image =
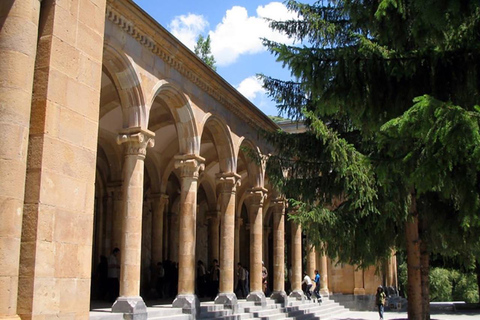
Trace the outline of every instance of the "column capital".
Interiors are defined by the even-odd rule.
[[[151,196],[152,199],[163,201],[167,201],[167,203],[169,199],[169,195],[165,193],[152,193]]]
[[[241,227],[242,226],[244,222],[243,218],[239,218],[237,217],[236,219],[236,223],[238,227]]]
[[[200,171],[203,171],[205,167],[204,162],[205,162],[205,158],[198,156],[194,154],[188,154],[184,155],[177,155],[174,157],[175,161],[175,169],[181,168],[181,177],[189,177],[198,178]]]
[[[230,193],[234,194],[236,192],[236,188],[241,185],[241,176],[238,174],[234,172],[230,172],[226,173],[217,173],[216,176],[216,180],[218,185],[220,185],[220,192],[223,193]]]
[[[268,190],[262,187],[256,187],[249,189],[247,192],[247,196],[250,200],[252,206],[258,206],[263,207],[264,202],[267,195]]]
[[[283,197],[278,197],[272,200],[272,206],[273,206],[276,213],[282,213],[284,209],[288,206],[286,199]]]
[[[117,137],[117,144],[125,144],[125,155],[136,155],[140,156],[144,158],[146,155],[146,151],[147,147],[153,147],[155,143],[154,138],[156,134],[148,130],[142,129],[138,127],[133,127],[121,131]]]

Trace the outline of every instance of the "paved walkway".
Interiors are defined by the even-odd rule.
[[[436,313],[432,313],[431,318],[433,320],[480,320],[480,311],[463,311]],[[378,320],[379,316],[377,312],[369,311],[351,311],[343,314],[339,317],[333,318],[330,320]],[[389,311],[384,313],[384,320],[408,320],[407,312],[401,312]]]

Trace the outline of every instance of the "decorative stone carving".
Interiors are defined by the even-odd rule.
[[[205,159],[199,156],[192,154],[187,155],[179,155],[175,156],[175,169],[181,168],[181,177],[187,177],[198,178],[201,171],[205,170],[205,164],[204,166]]]
[[[137,155],[141,157],[145,158],[146,152],[147,147],[153,147],[155,143],[154,138],[155,134],[153,132],[139,128],[130,128],[118,134],[117,140],[117,144],[125,144],[125,155]]]

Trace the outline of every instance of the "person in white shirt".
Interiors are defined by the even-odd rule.
[[[311,292],[312,284],[313,284],[312,280],[305,271],[304,274],[304,278],[302,284],[304,284],[304,292],[308,300],[311,300]]]

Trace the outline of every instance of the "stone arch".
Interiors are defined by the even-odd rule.
[[[207,127],[211,132],[217,152],[219,162],[220,172],[226,173],[227,172],[235,172],[237,165],[237,159],[235,155],[231,133],[229,127],[216,115],[209,114],[203,119],[202,132],[203,133]]]
[[[264,187],[264,172],[263,163],[257,164],[255,160],[250,158],[246,153],[246,151],[242,151],[242,147],[252,152],[260,159],[262,158],[262,154],[259,148],[251,141],[247,139],[243,139],[240,144],[240,148],[238,151],[238,157],[241,158],[247,167],[248,177],[248,181],[251,188],[260,187]]]
[[[122,110],[123,120],[122,124],[124,128],[135,127],[139,127],[143,129],[147,128],[145,100],[138,75],[135,69],[133,60],[120,50],[116,49],[111,43],[105,42],[104,46],[103,69],[115,85],[120,101]]]
[[[150,153],[145,159],[145,170],[150,178],[150,181],[152,189],[152,193],[159,193],[160,191],[160,182],[159,177],[160,175],[158,171],[159,166],[157,164],[158,162],[156,158],[154,153]]]
[[[119,148],[116,148],[116,145],[112,145],[111,140],[105,137],[99,133],[98,140],[98,145],[101,149],[105,157],[108,164],[109,164],[108,169],[109,170],[108,175],[108,181],[115,181],[121,179],[121,172],[123,159]]]
[[[170,111],[175,121],[175,126],[178,134],[179,150],[180,154],[193,154],[198,155],[200,148],[200,138],[195,120],[191,102],[188,96],[176,85],[169,80],[161,80],[156,84],[152,90],[152,98],[149,105],[153,105],[154,100],[158,97],[165,100]]]
[[[215,181],[211,181],[213,180],[205,177],[202,177],[199,181],[198,185],[203,187],[207,199],[208,205],[210,210],[214,210],[216,208],[217,204],[216,194],[215,187]]]

